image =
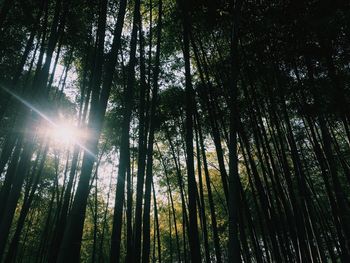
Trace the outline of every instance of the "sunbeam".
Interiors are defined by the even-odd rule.
[[[44,120],[45,120],[48,126],[41,129],[48,133],[50,137],[54,138],[55,140],[65,144],[72,143],[76,144],[80,147],[86,152],[92,156],[97,159],[96,155],[81,142],[83,138],[85,139],[89,136],[86,132],[75,127],[63,123],[58,123],[54,121],[38,109],[33,105],[15,93],[5,87],[1,86],[0,88],[9,94],[14,98],[33,111],[37,114]]]

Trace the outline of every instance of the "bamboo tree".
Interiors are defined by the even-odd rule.
[[[181,262],[182,262],[181,258],[179,237],[177,225],[176,212],[174,205],[174,202],[171,188],[169,180],[168,170],[167,170],[164,158],[163,158],[158,146],[157,142],[156,144],[158,153],[159,153],[159,157],[165,174],[167,186],[167,188],[169,195],[171,206],[171,212],[173,217],[175,234],[176,239],[177,251],[178,261]]]
[[[189,207],[189,239],[191,259],[192,262],[201,262],[200,246],[198,232],[197,212],[196,201],[196,195],[197,189],[194,170],[193,140],[193,106],[194,94],[191,79],[189,44],[190,24],[188,5],[186,2],[180,1],[180,5],[182,13],[183,39],[183,55],[185,63],[185,95],[186,93],[185,102],[186,108],[185,137],[187,157],[186,160],[188,183]]]
[[[146,163],[147,141],[147,134],[146,111],[146,101],[148,101],[148,97],[147,86],[150,85],[150,80],[148,81],[148,85],[146,84],[145,75],[144,42],[141,23],[141,15],[140,18],[140,33],[140,37],[139,41],[140,45],[140,76],[141,80],[140,91],[139,116],[139,121],[138,162],[137,182],[136,195],[135,220],[134,233],[133,240],[134,252],[133,257],[135,262],[139,262],[141,257],[141,240],[142,218],[142,206],[143,194],[145,170]],[[151,66],[149,63],[149,74],[150,76],[150,70]],[[152,9],[150,9],[150,13],[152,13]]]
[[[229,127],[230,131],[229,144],[229,200],[228,204],[229,216],[229,236],[228,259],[232,262],[241,262],[241,261],[238,237],[238,210],[240,206],[239,203],[239,189],[238,187],[239,181],[237,147],[237,136],[239,115],[238,106],[238,90],[237,81],[239,68],[238,65],[238,33],[240,9],[243,1],[230,1],[231,7],[231,14],[233,17],[231,24],[230,44],[230,64],[231,70],[230,89],[230,105],[229,109],[230,113],[230,122]]]
[[[80,247],[87,199],[89,192],[89,187],[88,187],[93,165],[95,158],[91,153],[95,154],[98,141],[100,135],[105,112],[113,78],[120,42],[121,33],[124,22],[126,4],[126,0],[122,0],[120,4],[118,12],[117,22],[115,26],[112,47],[106,61],[104,75],[104,79],[101,92],[99,88],[100,84],[100,77],[95,75],[96,74],[101,74],[100,70],[94,73],[95,80],[93,81],[92,98],[89,120],[89,131],[92,131],[90,140],[87,148],[84,152],[81,175],[79,181],[77,190],[72,207],[71,214],[65,228],[64,234],[58,257],[58,262],[64,262],[68,258],[74,258],[74,260],[79,260]],[[101,20],[99,24],[99,52],[98,60],[102,60],[105,23],[106,15],[105,17],[107,0],[101,6]],[[102,67],[95,64],[95,70]]]
[[[145,192],[143,218],[143,231],[142,262],[146,263],[149,262],[150,248],[150,214],[151,192],[151,188],[153,179],[153,162],[154,142],[156,119],[156,112],[158,105],[158,80],[160,68],[160,55],[161,41],[162,19],[162,0],[160,0],[158,6],[157,38],[156,50],[155,63],[153,71],[153,77],[152,98],[151,105],[150,122],[148,142],[147,151],[147,165],[146,169]],[[157,255],[160,257],[160,253]]]
[[[137,35],[139,31],[140,11],[140,0],[135,1],[133,16],[133,24],[130,43],[130,58],[128,67],[127,84],[123,92],[124,100],[123,118],[121,128],[120,150],[118,174],[118,178],[116,192],[112,234],[111,241],[110,258],[110,262],[119,262],[120,258],[120,251],[122,219],[122,215],[124,199],[124,195],[125,177],[128,164],[130,164],[129,159],[129,133],[131,117],[133,106],[133,102],[135,79],[136,50],[137,42]]]

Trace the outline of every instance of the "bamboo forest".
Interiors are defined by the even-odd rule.
[[[350,2],[341,0],[0,0],[0,263],[108,263],[172,263],[226,263],[350,263]]]

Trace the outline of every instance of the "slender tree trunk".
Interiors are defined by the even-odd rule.
[[[5,209],[6,205],[14,178],[22,148],[22,140],[18,140],[16,144],[12,157],[6,172],[4,181],[0,191],[0,197],[2,201],[1,203],[0,201],[0,223],[5,215]]]
[[[153,181],[152,179],[153,200],[154,208],[154,213],[156,229],[157,247],[158,258],[158,262],[161,263],[162,261],[161,246],[160,233],[160,229],[158,215],[158,210],[157,203],[156,194]]]
[[[24,201],[17,224],[15,232],[10,243],[8,251],[5,260],[5,262],[12,262],[15,258],[18,247],[18,245],[21,235],[22,230],[24,226],[25,220],[27,216],[30,209],[30,207],[35,196],[35,193],[37,189],[39,181],[41,177],[44,166],[46,160],[49,144],[47,143],[43,152],[39,166],[39,167],[34,180],[33,185],[27,199]]]
[[[58,254],[60,245],[62,241],[64,229],[66,224],[70,201],[72,194],[73,184],[78,164],[79,154],[79,146],[74,146],[73,154],[69,176],[69,178],[64,194],[62,203],[61,210],[58,217],[56,226],[53,232],[53,238],[51,246],[50,253],[49,262],[55,262]]]
[[[149,262],[150,245],[150,218],[151,186],[153,174],[153,149],[155,128],[156,120],[155,121],[158,102],[158,77],[160,69],[160,49],[161,41],[162,19],[162,0],[159,1],[158,12],[157,39],[155,63],[153,71],[153,83],[151,108],[150,119],[150,123],[148,143],[146,176],[145,189],[144,215],[143,220],[143,239],[142,258],[142,262],[146,263]]]
[[[178,262],[182,262],[181,257],[181,251],[179,237],[177,225],[176,212],[174,205],[174,201],[173,199],[172,192],[169,179],[168,170],[167,170],[165,162],[160,151],[157,142],[156,144],[158,153],[159,153],[161,163],[165,174],[167,186],[168,189],[171,206],[174,224],[175,234],[176,238],[177,252],[178,258]]]
[[[199,138],[198,134],[199,126],[197,117],[198,115],[196,109],[195,114],[195,121],[196,139],[196,143],[197,165],[197,169],[199,185],[199,196],[198,201],[200,201],[200,210],[202,225],[203,237],[206,262],[209,263],[210,261],[210,256],[208,238],[207,224],[207,220],[205,210],[205,206],[204,195],[202,177],[201,156],[200,158],[201,153],[199,145]]]
[[[29,167],[30,159],[32,155],[33,151],[33,144],[29,142],[24,145],[24,149],[22,153],[21,158],[17,167],[15,177],[15,181],[14,181],[6,203],[2,219],[0,223],[0,257],[3,256],[10,229],[11,225],[20,195],[23,183],[25,179],[25,175],[27,174]]]
[[[209,205],[211,217],[211,222],[213,234],[214,243],[216,259],[218,263],[221,263],[222,261],[220,245],[220,240],[217,227],[217,222],[215,210],[215,206],[213,198],[210,180],[209,170],[208,167],[206,155],[205,151],[204,140],[200,124],[201,124],[198,112],[196,112],[196,118],[198,122],[198,133],[199,137],[200,149],[203,161],[204,171],[204,172],[206,183],[208,198]]]
[[[239,69],[237,55],[238,57],[238,27],[239,15],[242,3],[242,0],[238,0],[236,1],[231,1],[231,8],[233,19],[231,26],[230,53],[231,58],[231,73],[230,86],[229,90],[230,98],[229,110],[230,114],[229,121],[230,119],[229,129],[230,131],[229,144],[229,203],[228,207],[229,213],[229,231],[228,254],[228,258],[229,262],[241,262],[238,234],[238,227],[239,199],[239,181],[237,147],[237,137],[239,117],[238,104],[238,90],[237,81]]]
[[[127,196],[126,215],[126,219],[127,223],[126,230],[127,250],[126,261],[130,261],[132,257],[133,256],[129,253],[132,253],[132,240],[133,236],[132,221],[133,204],[132,191],[132,178],[133,171],[131,170],[130,161],[130,150],[129,152],[129,156],[128,158],[129,162],[126,173],[127,177],[126,179],[127,183]],[[133,164],[133,159],[132,162]]]
[[[194,95],[191,78],[190,59],[189,37],[190,35],[190,21],[189,17],[188,2],[180,0],[180,5],[182,13],[183,39],[183,53],[185,64],[185,104],[186,112],[185,133],[186,131],[185,137],[187,158],[186,160],[188,183],[189,209],[189,239],[191,259],[192,262],[201,262],[201,257],[198,230],[196,196],[197,189],[195,177],[194,166],[193,141],[193,112]]]
[[[117,56],[120,45],[121,33],[124,22],[126,4],[126,0],[121,0],[119,7],[117,21],[114,31],[114,36],[111,50],[107,58],[104,73],[104,79],[101,92],[100,94],[99,89],[100,85],[99,81],[94,82],[94,86],[90,112],[89,119],[89,130],[92,131],[92,139],[87,143],[88,147],[84,150],[84,154],[81,173],[76,193],[72,207],[70,216],[65,229],[63,238],[58,257],[58,262],[62,263],[68,260],[78,261],[80,254],[80,247],[83,229],[87,201],[89,190],[89,183],[94,162],[95,162],[97,150],[97,146],[101,131],[110,91],[115,68],[117,60]],[[101,48],[99,50],[103,53],[103,43],[105,27],[105,21],[101,21],[99,24]],[[102,6],[101,19],[106,20],[106,15],[107,1]],[[100,75],[100,71],[94,73]],[[100,55],[99,57],[100,61],[102,58]]]
[[[113,219],[113,223],[110,254],[110,263],[120,262],[120,249],[122,229],[122,216],[124,199],[125,177],[128,164],[130,164],[129,157],[129,133],[132,109],[133,109],[133,99],[135,79],[136,50],[137,42],[137,34],[139,30],[140,12],[140,0],[135,0],[133,22],[130,44],[130,57],[128,69],[127,85],[124,90],[124,101],[123,118],[121,128],[120,150],[118,174],[118,178],[116,190],[115,205]]]
[[[141,257],[141,241],[142,219],[142,208],[143,192],[145,172],[147,144],[147,135],[146,112],[146,93],[148,98],[148,92],[146,92],[147,86],[145,79],[145,73],[144,48],[144,42],[141,23],[141,16],[140,18],[140,40],[139,38],[140,46],[140,72],[141,80],[140,93],[139,116],[139,122],[138,163],[136,194],[135,221],[134,231],[133,242],[134,249],[132,257],[134,262],[139,262]]]

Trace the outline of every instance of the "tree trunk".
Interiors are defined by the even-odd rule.
[[[93,93],[89,118],[89,129],[91,132],[92,139],[87,143],[88,147],[84,151],[81,175],[79,181],[70,216],[65,229],[63,238],[58,255],[58,262],[62,263],[68,260],[79,261],[80,253],[80,247],[84,222],[87,200],[89,192],[89,183],[93,166],[96,159],[97,150],[97,146],[101,131],[112,81],[117,59],[117,56],[120,44],[122,27],[123,28],[126,5],[126,0],[120,2],[117,20],[114,31],[114,36],[111,50],[108,55],[104,73],[104,78],[101,93],[99,91],[100,84],[98,80],[94,84]],[[101,20],[99,24],[99,32],[100,54],[103,53],[103,41],[104,37],[107,1],[102,4],[102,10],[100,16]],[[101,54],[98,59],[102,60]],[[101,74],[99,71],[94,74]]]
[[[229,203],[228,207],[229,213],[229,231],[228,254],[228,258],[229,262],[241,262],[238,234],[238,215],[240,206],[239,187],[238,159],[237,146],[237,135],[239,122],[238,99],[238,90],[237,81],[239,72],[238,61],[238,29],[239,15],[242,4],[242,0],[239,0],[234,3],[234,1],[230,1],[231,5],[231,16],[233,16],[231,27],[230,52],[231,72],[229,94],[229,110],[230,114],[229,121],[229,177]]]
[[[190,35],[190,21],[189,17],[188,2],[180,0],[180,6],[182,13],[183,39],[183,55],[185,63],[185,109],[186,113],[185,132],[185,137],[187,158],[186,161],[188,182],[189,216],[189,239],[191,259],[192,262],[201,262],[201,257],[198,230],[196,199],[197,190],[194,167],[193,130],[193,111],[194,95],[191,78],[190,59],[189,37]]]
[[[135,79],[136,50],[137,42],[137,34],[139,30],[140,12],[140,0],[136,0],[134,5],[133,22],[130,44],[130,58],[128,68],[127,84],[124,90],[124,101],[123,118],[121,128],[120,150],[118,174],[118,178],[116,190],[114,214],[113,217],[113,223],[110,254],[110,263],[120,262],[120,249],[122,229],[122,221],[124,197],[125,179],[126,172],[128,168],[126,167],[130,164],[129,157],[129,133],[131,117],[133,106],[133,98]]]

